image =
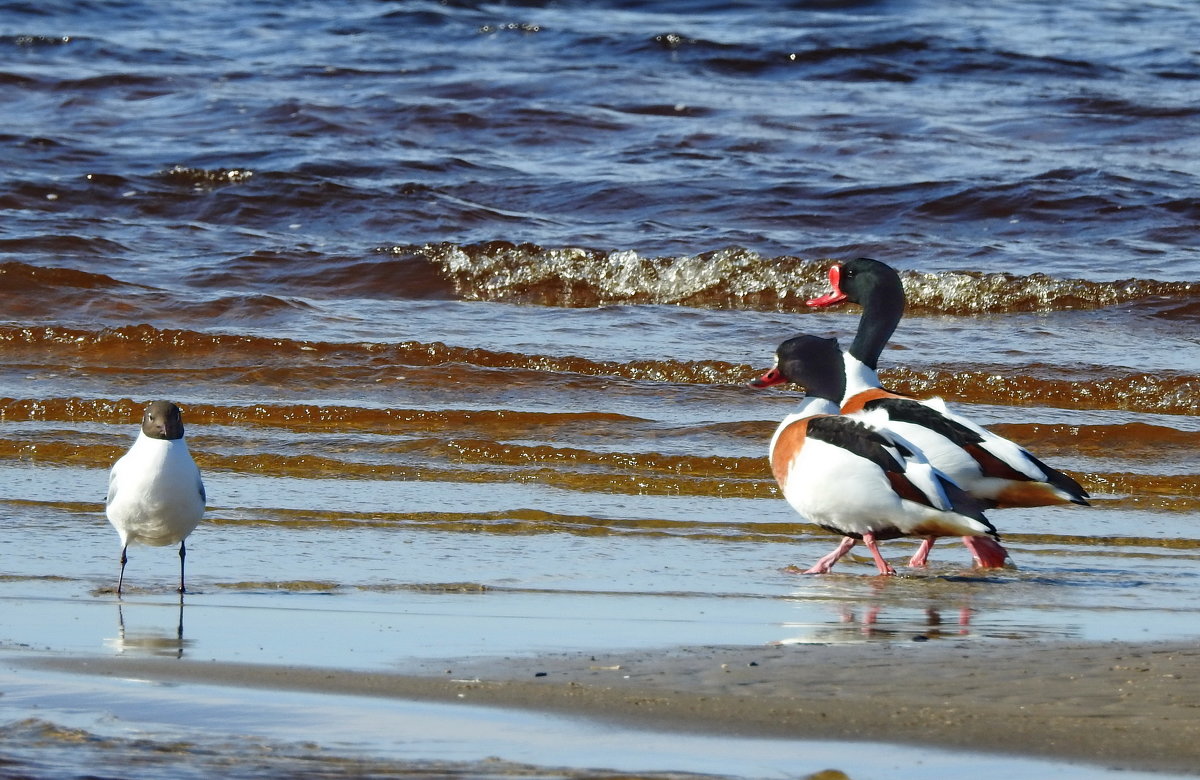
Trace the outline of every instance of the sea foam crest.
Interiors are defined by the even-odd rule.
[[[443,244],[392,247],[382,250],[396,255],[424,257],[461,298],[571,307],[625,304],[679,304],[702,308],[769,309],[800,312],[809,310],[805,301],[830,290],[827,274],[833,259],[803,259],[793,256],[765,256],[746,248],[732,247],[697,254],[648,257],[628,249],[604,251],[576,247],[546,248],[536,245],[497,241],[469,245]],[[962,314],[1092,309],[1125,303],[1188,306],[1200,299],[1200,284],[1139,279],[1100,281],[1053,277],[1045,274],[1020,275],[959,271],[920,272],[901,270],[910,313]]]
[[[819,291],[829,261],[813,262],[790,257],[768,258],[742,248],[729,248],[693,255],[646,257],[633,250],[599,251],[574,247],[544,248],[535,245],[494,242],[469,246],[445,245],[425,247],[425,252],[454,283],[457,293],[468,299],[507,300],[565,306],[587,306],[626,303],[684,304],[721,307],[776,307],[786,302],[795,305]]]
[[[1112,281],[1097,281],[1055,278],[1044,274],[1021,276],[1000,273],[954,272],[924,273],[910,272],[902,275],[909,306],[913,309],[965,314],[980,312],[1039,311],[1100,308],[1117,304],[1164,298],[1193,298],[1200,294],[1200,285],[1184,282],[1164,282],[1148,279],[1132,279]]]

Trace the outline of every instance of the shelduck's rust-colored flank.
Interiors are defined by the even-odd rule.
[[[772,472],[778,484],[783,487],[786,481],[789,467],[795,456],[803,446],[807,436],[808,426],[812,418],[807,418],[793,423],[779,433],[775,440],[771,455]]]

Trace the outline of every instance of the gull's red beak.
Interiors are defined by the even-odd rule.
[[[764,388],[780,384],[784,384],[788,381],[777,367],[771,369],[760,377],[748,383],[749,386],[755,388]]]
[[[830,283],[833,288],[832,292],[807,301],[807,305],[815,307],[823,307],[832,305],[844,301],[847,296],[840,288],[840,283],[841,263],[832,265],[828,274]]]

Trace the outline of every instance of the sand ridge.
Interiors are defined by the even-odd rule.
[[[474,659],[445,664],[423,663],[402,673],[226,663],[153,658],[41,656],[29,661],[40,667],[67,671],[220,684],[518,707],[645,723],[658,728],[758,736],[898,742],[1095,762],[1106,766],[1200,773],[1200,648],[1192,643],[1071,643],[1021,642],[989,643],[948,641],[745,647],[705,647],[616,653],[564,653],[533,657]]]

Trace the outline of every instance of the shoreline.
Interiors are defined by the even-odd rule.
[[[557,653],[533,657],[473,658],[444,664],[420,663],[415,669],[392,672],[117,656],[28,655],[12,661],[45,670],[178,682],[469,704],[530,710],[643,725],[659,730],[746,736],[901,743],[1098,764],[1114,768],[1200,773],[1200,647],[1188,642],[1118,643],[972,642],[951,641],[815,645],[704,647],[610,653]]]

